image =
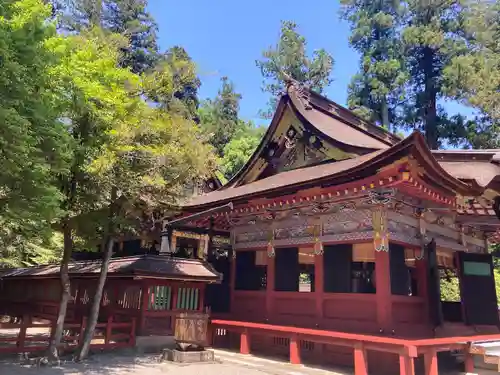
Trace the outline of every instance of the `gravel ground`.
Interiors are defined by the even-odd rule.
[[[108,354],[106,355],[97,355],[81,364],[71,363],[72,362],[64,363],[58,367],[49,367],[25,366],[7,361],[0,362],[0,374],[3,375],[158,375],[162,374],[183,375],[262,375],[261,371],[234,364],[203,364],[187,365],[183,366],[165,363],[159,363],[157,357],[149,356],[138,357],[130,356],[113,356]]]

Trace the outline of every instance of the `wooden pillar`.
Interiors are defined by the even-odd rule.
[[[376,293],[376,300],[377,322],[380,329],[389,330],[392,325],[392,308],[391,289],[390,274],[389,253],[385,251],[375,251],[375,271]]]
[[[413,358],[406,354],[401,354],[399,355],[400,375],[415,375],[414,360]]]
[[[274,300],[275,280],[275,255],[269,256],[268,254],[267,259],[267,265],[266,288],[266,317],[268,322],[273,320],[274,313],[274,309],[273,304]]]
[[[299,341],[298,337],[295,335],[290,338],[290,349],[289,347],[290,353],[290,363],[296,365],[302,364],[301,363],[301,359]]]
[[[250,338],[247,329],[244,329],[240,336],[240,354],[250,354]]]
[[[315,276],[315,290],[316,312],[316,318],[317,322],[316,325],[319,329],[319,325],[322,321],[324,313],[323,305],[324,289],[324,258],[322,254],[320,255],[315,255],[315,264],[314,268]]]
[[[199,288],[199,297],[198,310],[202,312],[205,310],[204,308],[206,288],[206,284],[201,284],[201,282],[198,288]]]
[[[230,254],[230,263],[231,261],[230,268],[231,266],[230,275],[230,312],[233,312],[234,308],[234,301],[235,297],[234,290],[235,292],[236,271],[236,263],[235,250],[233,249]]]
[[[139,320],[139,333],[137,334],[141,335],[144,333],[145,327],[146,313],[148,309],[149,305],[149,297],[150,299],[149,290],[149,285],[147,282],[143,282],[141,286],[142,291]]]
[[[358,344],[354,349],[354,371],[355,375],[368,375],[368,371],[367,358],[366,351],[362,345]]]
[[[107,346],[110,342],[112,334],[113,316],[114,315],[109,315],[107,320],[105,338],[105,343]]]
[[[465,348],[463,353],[464,357],[464,369],[465,373],[474,373],[474,358],[472,354],[470,352],[471,346],[470,342]]]
[[[437,354],[436,350],[434,350],[430,349],[429,351],[425,353],[424,357],[425,369],[425,375],[439,375],[438,368],[438,361]]]
[[[423,317],[424,321],[421,323],[428,323],[429,321],[428,288],[428,282],[427,261],[425,258],[420,260],[416,260],[415,264],[415,268],[417,280],[417,289],[418,297],[421,297],[423,299],[425,306],[425,314]]]

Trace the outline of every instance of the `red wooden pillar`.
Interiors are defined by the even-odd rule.
[[[429,351],[425,353],[424,357],[425,369],[425,375],[439,375],[438,368],[438,363],[437,354],[436,350],[430,349]]]
[[[149,306],[150,297],[149,292],[149,283],[148,283],[144,281],[141,286],[142,290],[142,294],[139,317],[139,329],[138,334],[141,335],[143,334],[145,329],[146,313]]]
[[[299,341],[298,337],[295,335],[290,338],[290,363],[293,364],[297,365],[301,364],[301,359]]]
[[[323,255],[315,255],[315,264],[314,268],[315,276],[315,285],[314,285],[316,305],[316,317],[317,323],[316,323],[318,327],[323,318],[324,312],[323,306],[324,282],[324,260]]]
[[[112,334],[113,316],[111,315],[109,315],[107,320],[105,338],[105,343],[106,345],[110,343],[111,338]]]
[[[471,347],[470,343],[465,347],[464,352],[464,371],[467,373],[474,373],[474,358],[472,354],[470,352]]]
[[[274,306],[273,308],[275,285],[275,256],[273,255],[267,257],[267,265],[266,288],[266,317],[268,321],[272,321],[274,314]]]
[[[366,351],[362,345],[363,344],[358,344],[354,349],[354,369],[355,375],[368,375],[368,368]]]
[[[375,251],[375,271],[376,293],[377,322],[380,328],[388,331],[392,325],[392,307],[391,290],[390,275],[389,252],[383,251]]]
[[[250,339],[249,334],[247,329],[244,329],[240,336],[240,353],[243,354],[250,354]]]
[[[400,375],[415,375],[414,360],[414,359],[407,354],[401,354],[399,355]]]

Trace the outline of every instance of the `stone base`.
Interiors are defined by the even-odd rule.
[[[182,351],[175,349],[164,349],[162,353],[162,359],[178,363],[190,363],[211,362],[215,362],[215,356],[213,350],[189,351]]]

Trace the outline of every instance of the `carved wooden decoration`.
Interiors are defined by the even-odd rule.
[[[387,229],[387,211],[382,207],[375,207],[372,212],[373,234],[373,239],[376,252],[377,251],[389,251],[389,233]]]

